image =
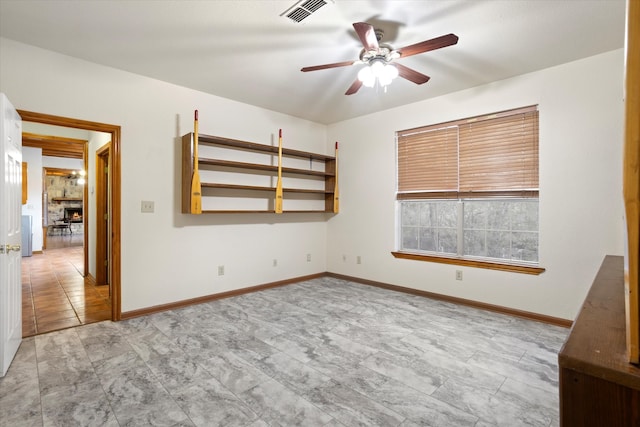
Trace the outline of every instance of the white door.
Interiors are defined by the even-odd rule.
[[[22,340],[21,297],[21,234],[22,156],[21,149],[22,123],[20,117],[4,93],[0,93],[0,111],[2,115],[0,119],[0,270],[0,378],[5,375]]]

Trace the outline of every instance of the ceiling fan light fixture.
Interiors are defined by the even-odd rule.
[[[371,67],[367,65],[360,70],[358,74],[358,79],[362,82],[365,87],[373,87],[375,83],[376,78],[373,72]]]
[[[391,83],[398,75],[398,70],[394,65],[386,63],[383,59],[373,59],[363,68],[362,68],[358,74],[358,79],[362,82],[365,87],[373,87],[377,81],[380,86],[385,87]]]

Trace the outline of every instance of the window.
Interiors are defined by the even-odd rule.
[[[498,113],[397,132],[397,160],[398,180],[397,193],[398,213],[398,254],[406,253],[442,257],[455,260],[473,260],[494,263],[537,266],[538,260],[538,112],[536,106]]]

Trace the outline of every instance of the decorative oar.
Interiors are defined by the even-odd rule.
[[[275,213],[279,214],[283,212],[282,204],[283,200],[282,175],[282,129],[279,129],[279,137],[278,160],[278,176],[276,188],[275,205]]]
[[[338,213],[339,211],[339,197],[338,174],[338,143],[336,140],[335,147],[335,165],[334,194],[333,209],[333,213]]]
[[[191,214],[202,214],[202,207],[201,186],[199,174],[199,169],[198,162],[199,164],[198,149],[198,110],[195,110],[194,127],[194,151],[193,149],[194,156],[193,160],[194,168],[191,185],[191,209],[190,207]]]

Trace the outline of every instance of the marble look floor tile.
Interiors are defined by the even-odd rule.
[[[541,414],[546,418],[553,420],[559,419],[559,393],[550,393],[546,390],[540,389],[524,383],[508,378],[500,388],[496,395],[501,398],[516,402],[521,406],[527,408],[528,412]]]
[[[330,332],[341,336],[346,337],[355,342],[377,348],[375,349],[385,348],[391,344],[401,340],[414,332],[414,330],[395,325],[376,322],[365,327],[359,325],[357,321],[353,322],[348,320],[337,325]]]
[[[242,358],[250,362],[257,361],[269,356],[278,352],[277,349],[263,341],[251,336],[239,334],[237,335],[231,334],[217,341],[217,347],[220,348],[227,349]],[[217,350],[211,353],[213,354],[217,354]]]
[[[553,347],[557,351],[559,351],[566,340],[568,336],[569,332],[569,328],[552,325],[545,325],[546,327],[542,329],[538,335],[538,339],[544,342],[548,345]]]
[[[35,348],[35,341],[34,337],[23,339],[5,376],[0,379],[0,388],[3,392],[0,396],[4,395],[5,391],[18,384],[25,382],[38,382],[38,377],[36,353]]]
[[[360,367],[346,374],[340,381],[355,390],[406,418],[404,425],[408,422],[412,425],[419,425],[445,427],[454,426],[474,426],[478,418],[447,403],[420,392],[412,388],[407,387],[402,383],[364,367]]]
[[[95,372],[100,380],[106,380],[129,374],[130,371],[135,371],[148,369],[145,363],[135,351],[131,350],[131,351],[112,357],[98,360],[92,363]]]
[[[484,369],[530,385],[545,390],[550,393],[557,393],[558,389],[558,382],[557,373],[548,366],[530,361],[515,361],[500,355],[482,352],[478,352],[467,362],[472,366]]]
[[[239,425],[256,427],[301,425],[317,426],[386,425],[419,426],[516,426],[525,423],[558,426],[557,353],[567,335],[567,329],[323,276],[295,284],[122,321],[97,323],[92,326],[42,335],[24,342],[7,377],[0,380],[0,420],[10,419],[12,426],[71,424],[77,419],[88,425],[110,425],[114,416],[118,425],[143,426]],[[74,284],[64,285],[72,299],[79,295]],[[56,411],[55,400],[67,415]],[[97,296],[89,305],[103,303]]]
[[[98,426],[115,427],[119,425],[108,401],[97,379],[95,382],[81,384],[75,387],[59,387],[55,392],[42,396],[42,402],[43,421],[44,426]]]
[[[96,380],[96,375],[89,359],[85,356],[75,354],[56,358],[50,358],[38,363],[38,369],[40,392],[43,396],[55,392],[61,388],[75,387],[81,384]]]
[[[196,426],[245,426],[257,420],[257,415],[244,403],[215,379],[211,378],[205,380],[193,381],[192,385],[173,394],[174,399]]]
[[[159,330],[152,321],[150,316],[144,316],[123,320],[115,323],[118,328],[122,334],[126,336],[143,332],[147,332],[151,330],[159,331]]]
[[[182,350],[175,341],[170,339],[156,328],[153,327],[149,329],[129,329],[130,334],[125,335],[125,336],[131,347],[140,357],[145,362],[152,358],[174,353]]]
[[[466,342],[459,340],[451,339],[451,337],[437,333],[422,331],[416,331],[415,333],[408,335],[400,341],[421,350],[425,353],[434,354],[442,354],[463,361],[467,360],[478,350]]]
[[[162,384],[165,389],[171,393],[177,393],[191,386],[195,381],[213,378],[209,373],[192,358],[182,352],[176,352],[159,356],[155,356],[148,359],[146,363],[154,375]]]
[[[231,351],[224,351],[208,359],[200,361],[200,365],[228,389],[235,394],[239,394],[262,383],[269,381],[271,378],[265,374],[259,369],[244,359],[238,356]]]
[[[42,413],[41,398],[37,380],[28,380],[15,383],[4,382],[0,383],[0,425],[5,426],[31,426],[42,425]]]
[[[306,425],[313,426],[317,425],[321,426],[331,421],[332,417],[281,384],[274,380],[260,384],[240,394],[238,397],[245,402],[250,409],[256,413],[258,417],[271,425],[289,426]]]
[[[94,362],[102,359],[109,358],[131,351],[132,347],[116,326],[110,321],[105,322],[95,323],[77,328],[77,332],[90,360]]]
[[[554,357],[557,359],[557,351],[554,345],[538,339],[537,335],[528,335],[512,336],[499,333],[490,338],[492,339],[488,341],[488,344],[496,344],[496,349],[507,348],[514,348],[524,350],[524,353],[540,355],[540,357],[549,359]],[[486,347],[481,350],[487,351]]]
[[[265,339],[265,342],[276,349],[285,353],[303,363],[306,363],[313,359],[313,353],[316,345],[295,334],[285,333],[277,336]]]
[[[336,381],[332,380],[302,394],[303,396],[317,407],[330,415],[338,421],[349,426],[359,425],[366,426],[397,426],[403,421],[405,417],[372,400],[358,392]]]
[[[185,335],[192,333],[198,329],[187,319],[172,311],[163,311],[165,312],[156,313],[148,316],[148,320],[159,330],[170,337]]]
[[[499,396],[478,391],[455,380],[449,380],[438,389],[432,396],[464,411],[472,414],[486,422],[499,426],[532,426],[547,427],[552,420],[539,411],[531,411],[531,405],[522,405],[520,401],[507,399],[507,395]]]
[[[214,354],[221,345],[222,344],[205,334],[198,334],[192,331],[191,333],[178,335],[169,336],[169,338],[173,340],[177,348],[190,355],[197,358],[205,358]]]
[[[83,346],[79,338],[75,329],[65,329],[67,330],[58,331],[42,335],[35,336],[36,351],[38,355],[38,362],[44,361],[50,358],[59,358],[63,356],[81,355],[86,354]]]
[[[330,381],[332,379],[325,375],[284,353],[276,353],[255,363],[256,366],[268,376],[276,380],[295,392],[301,394]]]
[[[146,367],[142,369],[130,369],[117,376],[109,375],[102,375],[100,379],[102,386],[119,423],[123,425],[145,425],[172,426],[178,423],[189,423],[187,416],[171,397],[162,385]]]
[[[411,359],[402,359],[394,357],[382,352],[379,352],[369,357],[362,362],[362,366],[366,367],[381,374],[394,379],[405,385],[415,389],[426,394],[431,394],[446,381],[447,377],[441,373],[432,369],[420,369],[420,365],[412,365]]]
[[[285,331],[261,320],[257,319],[239,319],[229,323],[227,320],[221,319],[221,323],[216,327],[221,328],[230,333],[237,334],[241,334],[253,337],[266,342],[267,339],[283,334]]]

